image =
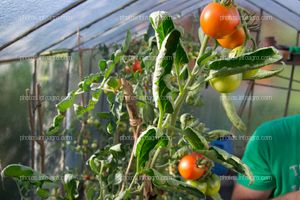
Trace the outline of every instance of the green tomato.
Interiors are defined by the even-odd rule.
[[[75,149],[75,150],[79,152],[80,150],[81,152],[81,146],[79,145],[77,145]]]
[[[196,188],[204,194],[206,193],[207,188],[207,184],[208,183],[194,180],[187,180],[186,182],[187,184],[192,186]]]
[[[250,70],[243,73],[243,79],[248,79],[252,77],[257,74],[257,73],[259,69],[252,69],[254,70]]]
[[[215,174],[212,174],[212,176],[208,178],[207,185],[206,195],[210,196],[214,196],[215,195],[219,192],[221,185],[221,181],[219,176]]]
[[[87,119],[87,123],[89,124],[93,124],[93,118],[91,117]]]
[[[217,77],[210,80],[209,82],[211,86],[212,87],[217,91],[221,93],[231,93],[238,89],[240,87],[242,79],[242,74],[233,74],[235,75],[231,75],[222,77]]]
[[[84,139],[82,143],[84,145],[86,145],[90,142],[86,139]]]
[[[91,145],[92,148],[95,149],[96,149],[98,145],[97,144],[96,142],[93,142]]]

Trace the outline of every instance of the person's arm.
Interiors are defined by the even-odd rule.
[[[294,191],[296,192],[292,192],[285,195],[281,196],[278,197],[273,199],[274,200],[299,200],[300,198],[300,191]]]
[[[267,200],[271,194],[272,190],[267,190],[263,191],[250,189],[242,185],[238,184],[236,184],[233,192],[232,199],[233,200]],[[280,199],[274,199],[277,200],[282,200]]]
[[[253,175],[254,182],[252,182],[246,177],[241,174],[238,175],[237,180],[233,194],[232,199],[235,200],[265,200],[271,198],[272,191],[276,188],[276,179],[273,175],[270,166],[270,161],[269,154],[270,156],[271,147],[268,141],[261,140],[251,139],[248,143],[242,159],[244,163],[248,166]],[[270,130],[264,128],[258,127],[253,136],[271,135]]]

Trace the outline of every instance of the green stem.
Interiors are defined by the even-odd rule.
[[[155,162],[159,155],[161,150],[161,147],[159,147],[155,152],[153,158],[151,162],[150,167],[151,168],[154,166]]]
[[[175,65],[177,66],[175,66],[175,71],[177,78],[177,83],[179,88],[180,94],[183,90],[183,89],[180,79],[180,66]]]
[[[105,185],[103,185],[102,177],[102,173],[104,168],[104,165],[101,161],[101,164],[100,171],[98,175],[98,180],[100,187],[100,194],[98,198],[96,199],[100,200],[104,200],[104,197],[106,192]]]
[[[128,189],[128,190],[132,190],[131,189],[138,176],[138,172],[137,174],[136,172],[131,183]]]
[[[162,128],[163,122],[164,113],[162,108],[161,107],[160,105],[159,108],[159,118],[157,128]]]
[[[207,46],[209,40],[209,36],[205,35],[204,39],[199,52],[195,65],[191,74],[191,75],[187,81],[186,85],[184,87],[183,91],[178,97],[175,101],[175,108],[171,118],[171,126],[173,126],[176,122],[177,117],[181,109],[181,107],[186,98],[188,94],[188,87],[190,87],[194,81],[198,74],[197,72],[199,67],[197,62],[199,58],[203,55]]]
[[[246,39],[243,45],[243,47],[244,45],[245,47],[250,39],[253,43],[253,50],[256,50],[257,46],[257,45],[255,41],[249,31],[248,28],[247,24],[242,14],[242,13],[244,10],[240,8],[238,8],[238,11],[241,18],[241,23],[243,27],[243,29],[246,35]]]

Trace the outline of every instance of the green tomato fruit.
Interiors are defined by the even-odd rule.
[[[86,139],[84,139],[82,143],[84,145],[86,145],[90,142]]]
[[[206,195],[210,196],[214,196],[215,195],[219,192],[221,185],[221,181],[219,176],[215,174],[212,174],[212,176],[208,178],[207,185]]]
[[[243,73],[243,79],[248,79],[252,77],[257,74],[258,70],[259,69],[252,69],[254,70],[250,70]]]
[[[209,82],[211,86],[212,87],[217,91],[221,93],[231,93],[238,89],[240,87],[242,79],[242,74],[233,74],[235,75],[231,75],[222,77],[217,77],[210,80]]]
[[[89,124],[93,124],[93,118],[91,117],[87,119],[87,123]]]
[[[191,180],[186,181],[187,184],[192,186],[196,188],[200,191],[205,194],[207,189],[207,185],[208,186],[206,182]]]
[[[91,145],[92,148],[95,149],[97,148],[97,143],[94,143],[94,141]]]

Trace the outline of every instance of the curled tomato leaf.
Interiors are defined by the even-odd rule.
[[[208,158],[224,166],[225,167],[234,171],[242,174],[248,177],[250,181],[250,184],[252,184],[254,180],[252,172],[251,172],[249,167],[237,157],[228,153],[225,151],[217,147],[212,146],[209,150],[199,151],[198,152],[203,154]]]
[[[261,68],[261,67],[275,63],[281,60],[283,58],[282,57],[274,47],[264,47],[266,48],[261,48],[253,52],[243,54],[239,56],[232,58],[221,59],[215,60],[211,62],[207,65],[210,70],[217,70],[213,73],[209,73],[211,74],[206,78],[206,81],[216,77],[225,76],[241,73],[251,70]]]
[[[143,132],[142,133],[139,137],[136,143],[135,150],[134,150],[137,162],[137,169],[138,173],[142,171],[144,168],[146,163],[149,159],[149,155],[152,150],[160,146],[166,146],[168,142],[167,138],[164,136],[158,138],[156,133],[157,131],[158,130],[154,127],[149,127],[148,129]]]
[[[159,54],[156,59],[155,70],[153,76],[153,91],[152,89],[155,105],[163,111],[163,113],[172,113],[173,111],[173,106],[171,102],[171,98],[169,93],[172,91],[168,88],[168,84],[165,82],[165,78],[171,73],[173,64],[173,53],[176,51],[180,36],[180,32],[176,30],[173,30],[164,40],[162,44]]]

